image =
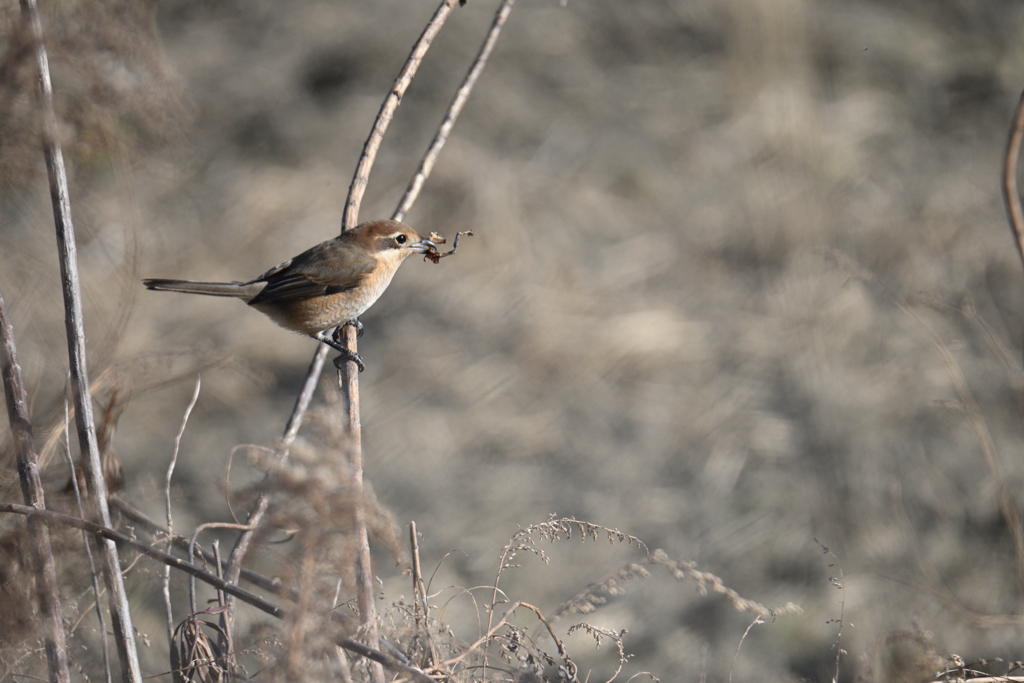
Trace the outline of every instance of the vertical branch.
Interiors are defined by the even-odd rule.
[[[339,372],[340,388],[346,399],[348,414],[349,453],[353,479],[354,495],[359,502],[355,505],[354,519],[357,553],[355,566],[357,602],[362,626],[365,630],[368,645],[373,648],[380,647],[374,606],[371,558],[364,510],[361,503],[363,474],[358,384],[358,370],[355,363],[350,361]],[[342,221],[342,232],[357,225],[359,209],[369,175],[385,133],[424,56],[455,5],[456,0],[443,0],[417,41],[384,101],[365,144],[348,193]],[[342,327],[346,346],[354,355],[357,351],[357,333],[352,325]],[[376,683],[384,683],[383,669],[378,664],[370,667],[371,678]]]
[[[55,221],[65,307],[65,319],[69,353],[69,362],[82,464],[91,503],[101,524],[110,526],[107,496],[97,442],[87,370],[81,295],[78,277],[76,248],[64,162],[59,143],[48,64],[36,0],[20,0],[23,20],[33,43],[37,72],[36,92],[42,122],[42,139]],[[122,578],[116,545],[107,538],[99,542],[103,558],[104,577],[108,588],[113,626],[124,680],[133,683],[140,681],[141,676],[128,602]]]
[[[18,361],[12,328],[7,316],[3,298],[0,293],[0,366],[9,420],[15,445],[18,468],[25,504],[38,509],[45,509],[44,492],[40,480],[26,394]],[[40,612],[44,634],[44,644],[51,680],[63,683],[70,681],[67,663],[65,635],[48,528],[41,520],[30,518],[27,523]]]
[[[418,630],[422,629],[425,624],[429,623],[429,608],[427,604],[424,585],[422,578],[419,551],[417,530],[415,521],[410,521],[410,549],[411,553],[412,585],[414,597],[414,619]]]
[[[108,683],[112,681],[110,661],[109,643],[107,634],[106,621],[101,604],[101,597],[102,593],[99,583],[99,576],[91,548],[91,539],[88,533],[83,530],[82,535],[83,546],[90,570],[90,576],[91,586],[95,601],[104,672],[104,681]],[[64,447],[70,478],[70,483],[74,496],[79,517],[85,520],[85,513],[78,481],[78,477],[71,453],[67,388],[65,387],[63,431]]]
[[[348,449],[353,485],[353,494],[356,499],[353,514],[353,521],[356,546],[355,572],[357,603],[361,625],[366,635],[366,642],[371,648],[379,649],[379,640],[373,595],[372,561],[369,544],[363,501],[363,469],[359,399],[358,371],[354,362],[347,362],[343,371],[339,371],[339,387],[347,400],[348,425],[347,430],[349,437]],[[355,350],[357,333],[354,326],[347,325],[343,328],[348,348]],[[378,665],[371,665],[370,674],[374,683],[383,683],[383,669]]]

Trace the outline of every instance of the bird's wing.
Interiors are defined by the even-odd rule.
[[[296,257],[275,266],[252,282],[267,282],[266,287],[250,301],[250,305],[312,298],[355,289],[373,271],[376,261],[372,256],[361,252],[350,241],[335,239],[321,244]]]

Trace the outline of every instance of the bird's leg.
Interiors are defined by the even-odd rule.
[[[317,340],[339,351],[340,355],[334,359],[334,366],[340,370],[346,362],[351,361],[356,364],[360,372],[365,371],[365,364],[361,357],[339,341],[341,326],[334,331],[333,337],[328,336],[325,331],[319,332],[316,337]]]

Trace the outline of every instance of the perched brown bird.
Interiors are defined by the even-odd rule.
[[[376,220],[363,223],[278,265],[251,281],[222,283],[161,279],[147,279],[142,282],[148,289],[240,298],[285,328],[308,335],[340,351],[342,355],[333,361],[338,368],[351,359],[363,371],[363,360],[330,335],[329,331],[350,323],[362,329],[358,319],[384,292],[401,263],[413,253],[424,254],[436,261],[437,247],[434,242],[422,238],[409,226],[393,220]]]

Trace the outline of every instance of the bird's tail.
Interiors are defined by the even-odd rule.
[[[168,291],[215,296],[240,298],[247,301],[253,298],[266,285],[262,282],[252,283],[228,282],[230,283],[201,282],[182,280],[160,279],[147,279],[142,282],[149,290]]]

